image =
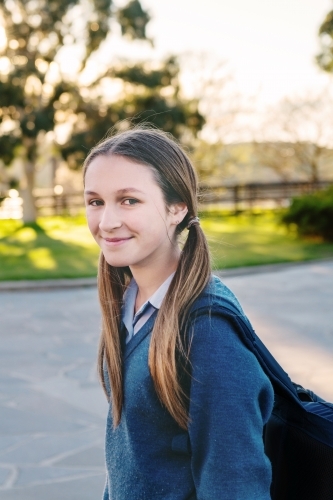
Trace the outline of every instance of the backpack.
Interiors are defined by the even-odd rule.
[[[264,430],[264,441],[265,451],[272,464],[272,475],[271,494],[272,500],[333,500],[333,404],[325,401],[312,392],[293,382],[258,337],[246,317],[241,315],[235,306],[225,299],[223,306],[224,312],[233,322],[243,342],[256,356],[262,368],[272,383],[275,394],[273,412]]]

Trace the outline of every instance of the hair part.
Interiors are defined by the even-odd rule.
[[[193,224],[189,229],[187,238],[184,244],[175,274],[156,318],[151,337],[148,362],[155,389],[160,400],[179,425],[186,430],[188,423],[188,397],[181,383],[184,367],[188,361],[188,351],[185,346],[186,320],[191,306],[207,284],[211,275],[210,259],[207,241],[199,224]],[[157,183],[161,189],[167,206],[181,202],[186,204],[189,211],[177,227],[177,234],[187,227],[189,220],[197,215],[198,184],[194,169],[188,157],[180,146],[168,134],[156,129],[137,127],[106,139],[91,150],[83,165],[84,176],[92,161],[99,156],[119,155],[151,168]],[[110,383],[113,421],[114,427],[120,423],[123,399],[122,360],[120,334],[121,310],[123,295],[132,275],[129,268],[116,268],[108,264],[101,252],[98,271],[98,290],[102,313],[102,329],[99,348],[98,362],[99,374],[106,394],[108,394],[107,374]]]

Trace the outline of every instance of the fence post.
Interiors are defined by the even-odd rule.
[[[67,198],[66,194],[62,194],[62,214],[65,215],[66,215],[66,211],[68,206],[67,202]]]
[[[53,196],[54,202],[54,206],[56,216],[57,215],[61,215],[61,200],[60,195],[54,194]]]
[[[234,206],[234,210],[236,214],[238,212],[239,194],[239,185],[234,185],[233,188],[233,192]]]

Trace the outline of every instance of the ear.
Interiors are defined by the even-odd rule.
[[[176,203],[169,206],[169,212],[172,218],[172,224],[176,225],[180,224],[185,217],[188,212],[188,210],[187,205],[183,202],[178,202],[180,203]]]

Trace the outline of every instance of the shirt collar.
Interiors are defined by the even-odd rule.
[[[132,325],[134,317],[135,303],[136,298],[138,290],[137,284],[134,278],[132,278],[124,294],[123,300],[122,313],[122,319],[126,327],[129,325]],[[175,273],[172,273],[162,284],[154,293],[139,309],[136,314],[138,314],[146,307],[148,303],[152,305],[155,309],[159,309],[167,292],[169,286]]]
[[[146,303],[149,302],[154,308],[159,309],[167,292],[167,291],[175,273],[172,273],[162,284],[156,291],[148,300]],[[143,308],[145,304],[140,308],[141,309]]]

